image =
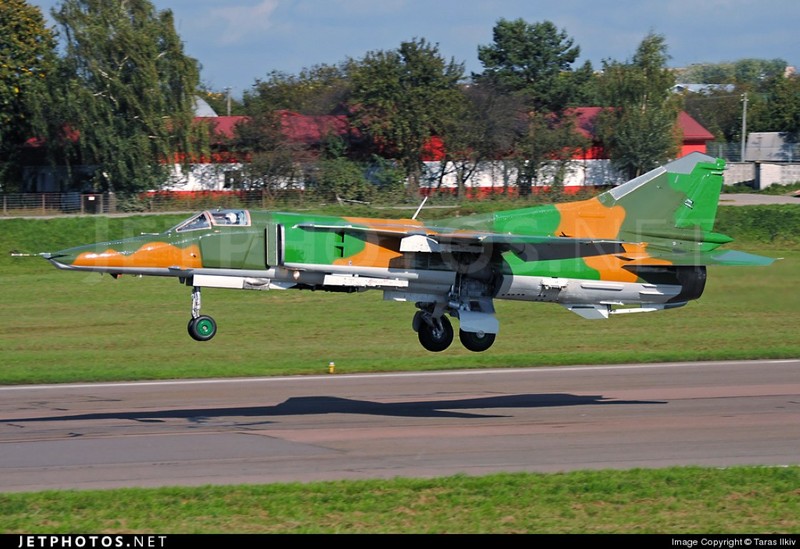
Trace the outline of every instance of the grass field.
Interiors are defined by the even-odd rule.
[[[185,332],[190,313],[190,290],[173,279],[125,277],[116,280],[96,273],[60,272],[39,258],[11,258],[5,251],[51,251],[80,244],[160,231],[184,218],[185,215],[62,218],[42,220],[0,220],[0,293],[4,301],[0,313],[0,350],[3,356],[0,384],[322,373],[333,360],[339,373],[349,372],[609,363],[614,362],[800,357],[800,340],[795,336],[800,297],[795,289],[800,263],[800,251],[790,238],[764,247],[751,243],[747,250],[785,258],[768,267],[712,268],[703,298],[680,309],[645,315],[625,315],[605,321],[587,321],[553,304],[497,302],[501,331],[496,344],[486,353],[474,354],[455,345],[443,353],[433,354],[422,349],[410,327],[414,304],[384,302],[379,292],[352,294],[286,291],[254,292],[205,289],[203,313],[215,316],[221,331],[211,342],[197,343]]]
[[[0,384],[274,375],[324,373],[332,360],[338,373],[377,371],[668,361],[800,357],[797,323],[800,298],[796,289],[800,267],[800,251],[792,234],[767,245],[746,241],[732,247],[783,259],[768,267],[711,268],[705,294],[684,308],[652,314],[622,316],[605,321],[587,321],[552,304],[496,303],[502,330],[490,352],[475,354],[456,346],[435,355],[421,349],[410,326],[414,305],[383,302],[380,293],[242,292],[208,289],[203,292],[204,312],[215,317],[221,330],[211,342],[197,343],[186,334],[191,292],[173,279],[123,277],[118,280],[96,274],[61,272],[39,258],[9,258],[8,250],[51,251],[79,244],[161,230],[186,216],[159,216],[145,218],[93,218],[38,220],[0,220]],[[638,533],[799,533],[800,525],[800,467],[711,469],[679,468],[652,471],[584,472],[556,475],[497,475],[489,477],[174,489],[0,494],[0,532],[265,532]]]
[[[793,250],[749,250],[785,258],[768,267],[711,267],[704,296],[683,308],[650,314],[623,315],[606,320],[587,321],[557,305],[501,301],[496,304],[502,330],[495,345],[485,353],[472,353],[456,345],[442,353],[429,353],[420,346],[411,327],[414,304],[385,302],[380,292],[349,294],[291,291],[250,292],[205,288],[202,311],[218,320],[219,333],[212,341],[199,343],[189,337],[185,328],[190,316],[190,289],[167,277],[122,277],[117,280],[97,274],[59,271],[40,258],[0,258],[2,307],[0,311],[0,350],[3,356],[0,384],[323,373],[333,360],[339,373],[378,371],[638,362],[800,357],[800,339],[795,336],[800,299],[796,286],[800,265],[800,252]],[[109,235],[70,235],[77,230],[55,226],[54,242],[6,244],[7,249],[41,246],[51,250]],[[94,233],[114,232],[106,226]],[[30,227],[22,231],[31,239]]]
[[[501,332],[495,345],[485,353],[474,354],[455,345],[443,353],[432,354],[421,348],[411,327],[414,304],[383,302],[379,292],[336,294],[288,291],[253,292],[207,289],[203,295],[205,313],[216,317],[220,333],[210,342],[197,343],[185,332],[190,313],[190,290],[173,279],[111,277],[57,271],[42,261],[29,271],[0,277],[0,294],[4,295],[0,316],[0,348],[3,357],[0,384],[324,373],[330,361],[335,361],[338,373],[377,371],[668,361],[800,357],[800,338],[796,337],[800,295],[796,290],[800,253],[786,252],[784,260],[766,268],[712,268],[705,296],[683,308],[645,315],[624,315],[604,321],[588,321],[553,304],[497,303]]]
[[[560,474],[503,474],[480,477],[461,476],[426,480],[414,479],[225,487],[144,489],[78,492],[46,492],[30,494],[0,494],[0,532],[9,533],[272,533],[435,533],[668,534],[800,534],[800,467],[707,469],[689,467],[657,470],[595,471]]]

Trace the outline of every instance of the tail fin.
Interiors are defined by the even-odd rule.
[[[647,240],[652,237],[697,239],[730,242],[729,238],[712,234],[722,185],[725,162],[700,153],[691,153],[604,193],[598,198],[606,207],[621,206],[625,211],[625,217],[620,229],[621,235],[637,240]]]
[[[619,239],[637,242],[646,242],[650,259],[665,260],[675,265],[769,265],[773,259],[737,251],[712,251],[723,244],[732,242],[732,238],[722,234],[712,232],[717,212],[722,185],[725,162],[700,153],[692,153],[615,188],[597,198],[607,207],[620,206],[625,209],[625,217],[620,227]],[[640,260],[638,265],[646,265],[649,260]]]

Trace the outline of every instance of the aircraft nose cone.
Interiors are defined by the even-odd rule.
[[[73,248],[62,250],[55,252],[42,254],[43,257],[57,267],[64,269],[68,269],[74,265],[79,255],[80,255],[86,251],[84,247],[79,248]]]
[[[90,267],[100,267],[110,265],[116,262],[119,262],[123,252],[114,248],[125,250],[116,243],[107,242],[105,243],[98,243],[66,249],[44,255],[52,264],[59,268],[66,269],[74,269]]]

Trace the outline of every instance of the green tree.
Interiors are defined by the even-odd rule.
[[[224,148],[245,161],[241,174],[242,179],[237,186],[247,189],[259,189],[270,199],[277,198],[282,190],[298,187],[302,176],[301,166],[311,158],[310,152],[300,144],[289,141],[285,137],[279,113],[272,111],[253,113],[247,121],[236,126],[234,138],[223,144]]]
[[[510,20],[500,19],[493,29],[493,44],[478,47],[478,57],[484,67],[484,72],[473,76],[477,83],[491,84],[506,93],[522,95],[530,108],[539,112],[560,112],[574,104],[575,99],[581,97],[581,92],[592,76],[592,64],[588,62],[575,72],[572,67],[580,53],[580,47],[574,45],[574,40],[549,21],[531,24],[522,19]]]
[[[778,59],[764,60],[766,59],[745,58],[734,62],[712,63],[700,63],[676,71],[677,78],[683,83],[712,84],[734,84],[756,90],[775,77],[783,76],[787,66],[786,60]]]
[[[371,200],[376,188],[366,179],[363,168],[359,164],[344,157],[324,159],[318,162],[316,171],[310,179],[309,189],[324,200],[335,200],[339,202],[367,202]]]
[[[673,72],[665,66],[669,58],[664,36],[650,33],[641,42],[631,62],[625,63],[605,61],[603,73],[598,82],[598,88],[603,105],[607,108],[598,117],[596,127],[613,166],[628,177],[635,177],[674,157],[679,149],[680,135],[676,134],[677,118],[681,108],[680,97],[671,92],[675,82]]]
[[[732,83],[734,82],[733,71],[733,65],[730,63],[698,63],[685,68],[680,68],[675,71],[677,81],[681,83],[692,84],[711,84],[715,85]]]
[[[452,119],[454,107],[462,100],[458,85],[464,74],[463,65],[441,58],[437,47],[420,38],[402,43],[398,50],[369,52],[352,73],[353,94],[350,101],[355,123],[362,133],[372,140],[375,150],[384,155],[396,157],[402,163],[409,181],[408,188],[413,197],[417,194],[421,175],[423,151],[431,136],[441,134],[446,121]]]
[[[353,66],[352,60],[336,65],[318,65],[304,69],[296,76],[273,70],[264,80],[257,80],[250,91],[244,93],[244,104],[248,111],[258,110],[262,111],[287,109],[309,115],[330,114],[338,110],[347,102],[351,87],[349,73]]]
[[[0,191],[21,190],[20,148],[28,138],[45,136],[42,118],[47,100],[46,81],[55,66],[55,39],[52,32],[45,27],[43,16],[40,10],[27,4],[24,0],[4,0],[0,5]]]
[[[756,104],[753,114],[753,122],[752,127],[753,131],[782,132],[792,141],[797,142],[800,138],[800,76],[793,75],[788,77],[781,76],[773,78],[768,86],[762,102]]]
[[[734,73],[735,83],[740,84],[748,84],[759,90],[771,80],[777,77],[783,77],[787,65],[786,61],[779,59],[765,60],[748,58],[742,59],[734,63]]]
[[[684,109],[722,142],[738,145],[742,140],[743,98],[747,93],[748,131],[786,131],[790,137],[794,135],[791,130],[777,130],[786,126],[778,121],[787,113],[791,113],[797,92],[792,95],[791,84],[785,76],[787,64],[783,59],[768,60],[747,58],[732,62],[698,64],[676,71],[676,78],[682,83],[710,84],[719,85],[699,92],[688,92],[684,94]]]
[[[98,167],[93,184],[96,189],[130,192],[157,187],[165,181],[166,165],[171,164],[179,153],[191,156],[198,144],[193,119],[193,102],[199,83],[198,62],[184,54],[182,42],[175,29],[171,10],[157,11],[149,0],[127,0],[121,3],[102,0],[65,0],[52,15],[63,30],[65,54],[62,60],[62,80],[59,84],[65,122],[79,134],[77,157],[71,160]]]
[[[587,140],[577,133],[574,118],[566,115],[559,116],[549,113],[541,113],[531,112],[515,145],[512,160],[517,172],[517,187],[520,196],[529,196],[533,186],[549,184],[554,198],[559,198],[567,172],[575,150],[588,145]]]
[[[740,141],[742,125],[742,97],[746,90],[738,87],[731,89],[710,89],[706,91],[684,94],[684,110],[708,130],[715,135],[717,140],[732,143]],[[751,105],[758,98],[750,94]]]
[[[580,54],[580,49],[564,30],[560,30],[550,21],[531,24],[521,19],[512,20],[500,19],[493,29],[493,44],[478,47],[478,56],[484,67],[484,72],[473,76],[474,81],[480,85],[496,88],[499,92],[516,98],[521,104],[515,120],[504,127],[512,130],[513,145],[504,151],[510,158],[517,172],[516,183],[520,196],[529,196],[534,185],[549,183],[556,189],[561,188],[573,150],[584,145],[566,109],[586,99],[593,79],[591,63],[587,62],[575,71],[573,66]]]
[[[453,105],[454,115],[444,123],[440,136],[444,145],[438,171],[435,175],[436,188],[441,188],[445,176],[453,174],[457,182],[456,196],[463,196],[466,189],[466,183],[484,162],[499,159],[509,154],[513,147],[524,110],[518,99],[510,94],[500,94],[493,86],[486,84],[462,87],[463,100]]]

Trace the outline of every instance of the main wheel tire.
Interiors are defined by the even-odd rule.
[[[436,329],[426,322],[421,322],[419,326],[418,337],[421,344],[426,350],[433,352],[439,352],[443,351],[449,347],[453,340],[454,332],[451,324],[446,316],[440,317],[441,329]]]
[[[188,334],[194,339],[198,341],[207,341],[214,337],[217,331],[217,327],[215,321],[210,316],[202,315],[196,318],[192,318],[189,322],[188,327]]]
[[[459,338],[463,346],[469,350],[475,352],[481,352],[490,348],[494,342],[497,334],[491,333],[481,333],[459,330]]]

